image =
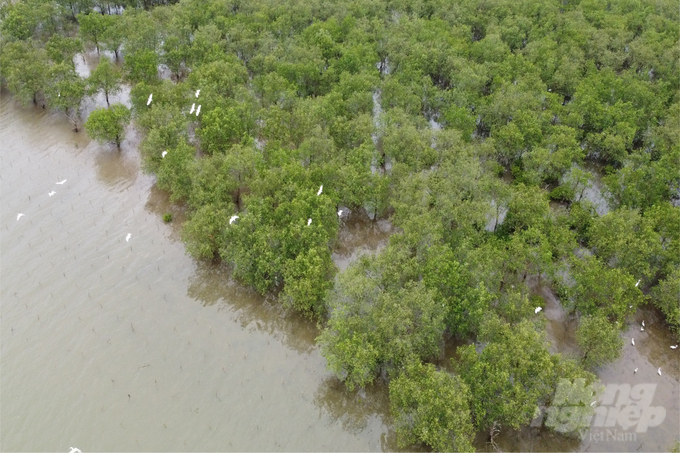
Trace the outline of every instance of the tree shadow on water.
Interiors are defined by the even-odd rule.
[[[389,397],[387,384],[383,382],[378,382],[363,389],[350,390],[338,379],[334,376],[330,376],[320,384],[314,394],[313,400],[314,404],[324,411],[334,423],[340,423],[344,430],[356,435],[362,433],[372,425],[371,421],[377,418],[381,423],[380,429],[387,430],[382,432],[380,439],[382,451],[402,451],[397,445],[396,433],[393,428],[393,423],[389,411]],[[419,451],[417,446],[410,446],[407,451]]]
[[[243,329],[253,329],[266,333],[279,340],[285,345],[301,353],[309,353],[316,348],[315,340],[320,332],[314,321],[308,319],[292,310],[285,309],[274,295],[263,296],[235,281],[227,265],[217,263],[197,262],[196,272],[189,279],[188,296],[199,301],[205,306],[211,306],[219,303],[218,310],[227,309],[236,314],[236,319]]]

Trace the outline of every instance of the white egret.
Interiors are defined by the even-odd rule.
[[[152,98],[153,94],[150,94],[148,98],[147,105],[147,106],[150,105],[151,101],[152,103]]]
[[[201,105],[199,105],[196,111],[196,116],[198,116],[200,112],[201,108]]]
[[[644,326],[641,326],[640,331],[644,331]]]
[[[538,312],[542,311],[542,307],[536,307],[535,310],[535,314],[540,313]]]
[[[657,371],[658,375],[662,376],[660,375],[662,375],[660,366]]]
[[[163,151],[162,154],[162,158],[163,158],[167,155],[167,151]]]
[[[307,224],[308,226],[311,225],[312,221],[311,217],[310,219],[309,217]]]
[[[193,103],[191,107],[190,114],[194,114],[193,113],[195,109],[195,103]]]
[[[239,216],[237,215],[232,215],[229,221],[230,226],[235,220],[239,219]]]
[[[48,194],[50,197],[56,194],[56,192],[54,191],[50,191]]]
[[[596,401],[593,401],[590,405],[591,407],[595,405],[596,403]]]
[[[68,453],[82,453],[80,449],[74,447],[70,447],[70,452]]]
[[[62,185],[68,180],[66,179],[63,180],[55,183],[58,185]]]
[[[633,337],[631,340],[631,344],[634,346],[635,346],[635,342]]]
[[[317,197],[318,196],[322,193],[323,187],[323,185],[321,185],[317,193]]]
[[[642,320],[641,324],[644,328],[645,324],[644,320]]]
[[[25,215],[22,213],[18,213],[17,217],[17,221],[23,216]]]
[[[638,368],[635,368],[634,370],[634,374],[636,374],[638,370]]]
[[[341,217],[343,212],[343,211],[341,208],[337,213],[338,216]]]
[[[670,348],[674,350],[678,348],[678,345],[671,345]]]
[[[641,280],[642,279],[638,280],[636,284],[635,285],[637,288],[639,284],[640,284]]]
[[[130,242],[129,241],[132,235],[130,234],[132,233],[128,233],[126,236],[126,242]]]
[[[195,96],[197,99],[199,95],[201,90],[199,88],[198,90],[196,90]]]

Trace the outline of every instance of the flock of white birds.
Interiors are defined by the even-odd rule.
[[[54,184],[59,185],[64,185],[67,181],[67,179],[65,179],[57,182]],[[16,220],[18,221],[23,217],[26,215],[22,213],[18,213],[17,216]],[[53,190],[52,190],[48,192],[48,196],[51,197],[55,195],[57,193]],[[131,238],[131,233],[128,233],[125,238],[128,243]]]
[[[645,330],[645,322],[643,319],[641,322],[640,330],[643,331]],[[678,348],[679,346],[677,343],[676,345],[672,345],[671,344],[670,349],[674,350]],[[631,337],[631,345],[635,347],[635,339]],[[657,370],[658,375],[660,376],[662,375],[661,368],[660,366]],[[638,369],[639,368],[635,368],[634,370],[634,374],[637,373]],[[638,286],[641,280],[640,280],[636,283],[636,287]]]
[[[189,114],[191,114],[195,111],[197,117],[200,113],[201,107],[200,103],[196,109],[196,103],[193,103],[190,110]],[[237,215],[232,215],[229,221],[230,226],[240,217]],[[147,106],[149,106],[153,99],[153,94],[150,94],[147,101]],[[70,453],[82,453],[79,449],[72,447]],[[321,185],[317,192],[317,196],[321,195],[323,191],[323,185]],[[535,314],[537,314],[543,310],[541,306],[535,308]],[[128,233],[125,238],[127,243],[131,239],[132,235]],[[339,209],[337,212],[338,217],[342,217],[343,209]],[[65,179],[55,183],[58,185],[63,185],[67,180]],[[640,330],[644,332],[645,323],[643,319]],[[17,221],[25,215],[22,213],[18,213],[17,217]],[[195,93],[195,97],[198,98],[201,90],[199,88]],[[51,197],[57,193],[55,191],[51,191],[47,194]],[[674,350],[680,346],[676,344],[669,347]],[[167,155],[168,151],[163,151],[161,157],[163,158]],[[312,219],[310,217],[307,221],[308,226],[312,224]],[[660,366],[657,370],[658,375],[662,375],[661,368]],[[631,338],[631,344],[635,347],[635,342],[634,338]],[[637,280],[636,287],[640,284],[641,280]],[[638,368],[634,368],[634,374],[638,372]],[[591,405],[591,406],[595,404],[595,400]]]

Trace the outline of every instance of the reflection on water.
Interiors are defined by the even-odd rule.
[[[60,451],[74,445],[85,451],[376,450],[393,447],[385,441],[385,408],[375,411],[362,430],[348,431],[330,410],[340,396],[320,390],[331,376],[314,344],[316,325],[233,283],[224,268],[192,261],[177,236],[183,209],[168,203],[167,195],[153,188],[153,177],[140,173],[134,134],[129,134],[120,151],[89,141],[83,133],[74,133],[61,113],[21,107],[4,94],[0,118],[2,207],[0,213],[2,264],[0,349],[2,356],[1,450]],[[175,214],[172,223],[164,223],[161,217],[166,211]],[[17,211],[26,215],[16,222]],[[67,178],[63,186],[54,183]]]
[[[338,235],[338,241],[332,254],[332,258],[340,272],[344,271],[350,264],[363,255],[376,253],[386,246],[389,238],[393,231],[393,227],[389,220],[384,220],[372,221],[360,212],[353,212],[343,224]]]
[[[153,177],[140,173],[136,147],[139,139],[131,129],[121,151],[91,142],[84,133],[73,133],[63,114],[30,107],[22,108],[3,92],[0,117],[1,256],[0,317],[1,388],[2,392],[0,450],[59,451],[75,445],[85,451],[396,450],[396,443],[389,416],[386,385],[380,383],[364,391],[350,392],[328,372],[315,344],[317,325],[234,283],[224,266],[195,262],[187,256],[178,234],[184,215],[183,207],[170,204],[167,194],[155,188]],[[637,436],[637,444],[571,439],[534,427],[502,432],[497,443],[505,450],[665,451],[678,433],[678,352],[669,349],[671,339],[656,312],[640,310],[624,336],[636,335],[636,348],[627,341],[622,360],[596,371],[604,383],[657,383],[653,404],[667,408],[665,423]],[[342,270],[361,253],[370,253],[384,246],[393,229],[388,221],[366,222],[357,215],[342,228],[333,259]],[[553,293],[540,292],[546,300],[545,312],[558,352],[570,352],[574,329],[566,320]],[[477,448],[490,450],[485,432],[479,434]],[[161,216],[172,212],[174,221],[165,224]],[[646,320],[647,330],[639,332],[641,317]],[[456,354],[449,346],[446,357]]]

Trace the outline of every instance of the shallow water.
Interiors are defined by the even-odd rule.
[[[1,451],[66,451],[71,445],[87,451],[372,450],[395,449],[394,437],[386,423],[386,392],[350,393],[331,376],[313,341],[318,333],[315,324],[280,310],[277,306],[232,282],[226,269],[196,262],[187,256],[176,231],[182,210],[169,204],[166,194],[154,188],[152,176],[140,174],[136,134],[129,133],[120,150],[92,142],[82,133],[74,133],[63,114],[19,106],[4,92],[0,105],[1,181],[1,357]],[[176,221],[165,225],[160,216],[173,211]]]
[[[0,232],[0,326],[2,451],[61,451],[75,445],[85,451],[340,451],[397,450],[389,416],[386,385],[379,384],[362,391],[350,392],[329,373],[314,343],[318,327],[233,282],[225,267],[196,262],[187,256],[178,235],[183,209],[169,203],[167,194],[155,188],[153,177],[140,173],[136,134],[130,129],[121,151],[90,141],[84,133],[74,133],[63,114],[20,106],[4,92],[0,104]],[[671,339],[655,310],[640,310],[628,327],[622,360],[596,371],[605,384],[656,384],[652,405],[666,408],[664,422],[631,440],[594,440],[591,434],[603,431],[595,426],[582,440],[565,438],[536,427],[502,432],[496,442],[505,451],[666,451],[672,444],[680,425],[678,350],[670,350]],[[368,222],[353,213],[340,233],[333,259],[341,270],[363,253],[373,253],[384,246],[393,229],[388,221]],[[546,301],[544,313],[555,352],[575,353],[574,329],[555,295],[540,285],[535,289]],[[483,432],[475,443],[479,450],[492,450]],[[85,112],[102,105],[103,98],[85,101]],[[173,223],[163,223],[162,214],[173,213]],[[448,344],[444,356],[454,356],[454,345]],[[646,319],[646,331],[639,332],[641,318]],[[127,103],[125,91],[116,100]]]

